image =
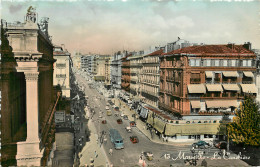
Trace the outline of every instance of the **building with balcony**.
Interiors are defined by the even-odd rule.
[[[54,112],[60,96],[62,93],[53,87],[53,64],[55,60],[53,57],[53,46],[48,31],[48,18],[41,19],[41,24],[37,24],[36,12],[34,8],[30,7],[25,18],[25,22],[8,23],[2,20],[1,29],[1,62],[1,76],[2,103],[1,122],[1,166],[48,166],[48,161],[52,158],[50,152],[52,151],[55,140],[54,133],[55,135]]]
[[[82,71],[86,71],[87,72],[89,68],[89,56],[85,55],[82,55],[81,58],[81,67],[80,67]]]
[[[82,69],[81,68],[81,60],[82,54],[80,52],[76,52],[72,55],[71,59],[72,57],[73,66],[78,70]]]
[[[163,53],[163,49],[160,49],[149,54],[143,56],[143,66],[142,73],[141,86],[142,96],[144,100],[145,103],[156,108],[158,108],[159,94],[159,89],[160,83],[159,85],[160,79],[160,61],[159,56]]]
[[[94,70],[93,74],[94,76],[94,80],[97,81],[105,82],[106,76],[106,72],[110,71],[110,67],[106,67],[106,63],[110,58],[110,56],[108,55],[98,55],[100,56],[95,56],[94,59]]]
[[[143,55],[144,51],[141,51],[134,54],[130,57],[129,56],[130,66],[130,97],[134,99],[134,98],[139,99],[141,98],[141,79],[142,69],[143,63],[142,65]]]
[[[256,71],[257,69],[256,74],[256,80],[257,94],[256,100],[260,103],[260,49],[255,49],[253,50],[257,57],[256,62],[257,60],[256,67]]]
[[[70,97],[70,74],[71,60],[70,53],[66,50],[63,48],[59,46],[55,46],[54,48],[53,55],[55,60],[56,58],[56,62],[54,63],[53,82],[54,86],[55,86],[59,85],[61,87],[62,91],[62,96],[69,99]]]
[[[256,73],[255,60],[256,56],[254,52],[251,51],[251,43],[247,43],[243,45],[228,44],[226,45],[213,45],[191,46],[163,54],[160,58],[161,59],[160,66],[161,70],[160,77],[160,88],[159,107],[173,113],[178,113],[184,116],[205,116],[213,116],[222,115],[223,113],[234,114],[234,110],[238,107],[245,94],[251,94],[255,95],[257,91],[255,84],[255,77]]]
[[[122,57],[126,56],[125,55],[125,52],[121,53],[119,50],[117,53],[116,52],[112,58],[111,64],[110,65],[111,71],[110,75],[111,73],[111,83],[113,88],[117,89],[121,89],[121,61]]]
[[[131,79],[130,72],[130,62],[129,57],[133,55],[130,54],[126,54],[126,56],[121,59],[122,64],[121,67],[121,89],[129,93],[130,91],[130,77]]]
[[[106,58],[105,61],[105,87],[108,89],[112,88],[111,87],[111,57],[110,56]]]

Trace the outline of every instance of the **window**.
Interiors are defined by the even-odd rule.
[[[200,60],[198,58],[196,61],[196,66],[200,66]]]
[[[206,60],[205,63],[206,61],[206,66],[211,66],[211,60]]]
[[[231,66],[234,67],[236,66],[236,60],[231,60]]]
[[[228,60],[223,60],[223,65],[224,67],[228,66]]]
[[[190,66],[195,66],[195,59],[190,59]]]
[[[220,60],[215,60],[215,66],[220,66]]]
[[[252,60],[248,60],[248,67],[252,66]]]
[[[242,63],[243,68],[244,67],[247,66],[247,60],[243,60]]]

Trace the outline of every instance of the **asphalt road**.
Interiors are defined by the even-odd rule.
[[[141,152],[151,151],[154,155],[154,159],[151,161],[146,160],[146,163],[150,165],[161,166],[170,166],[170,164],[177,165],[184,165],[184,160],[177,160],[175,161],[171,159],[165,159],[165,154],[170,152],[172,158],[176,158],[180,151],[190,153],[190,146],[185,146],[183,145],[179,146],[177,145],[175,146],[155,143],[150,141],[140,130],[132,126],[132,133],[127,132],[125,128],[129,125],[129,120],[123,120],[123,124],[118,124],[116,120],[121,117],[115,117],[113,113],[119,113],[110,106],[110,110],[113,112],[112,116],[107,116],[105,106],[106,108],[106,102],[104,96],[100,95],[95,89],[90,89],[86,80],[82,76],[75,74],[76,77],[79,84],[85,88],[85,94],[89,97],[88,104],[91,108],[94,108],[95,113],[93,116],[92,121],[94,121],[99,136],[101,136],[100,132],[104,131],[106,132],[107,144],[103,143],[104,148],[110,160],[114,166],[132,166],[138,164]],[[121,135],[124,139],[124,149],[119,150],[115,150],[109,138],[109,130],[112,128],[117,129]],[[139,143],[133,144],[130,140],[131,135],[137,136],[139,140]],[[113,147],[113,155],[109,155],[109,149]],[[108,124],[102,124],[101,121],[106,120]]]

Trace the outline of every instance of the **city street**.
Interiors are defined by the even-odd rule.
[[[140,126],[134,127],[132,127],[132,132],[130,133],[126,131],[126,127],[129,126],[130,120],[125,120],[119,115],[123,112],[127,113],[126,109],[130,107],[123,103],[121,105],[120,111],[115,111],[111,105],[109,109],[113,112],[111,116],[107,116],[105,107],[107,103],[104,96],[99,94],[97,90],[89,87],[87,82],[85,78],[78,74],[74,74],[78,82],[80,87],[82,87],[85,93],[88,97],[87,104],[93,111],[89,115],[92,122],[96,129],[96,134],[98,138],[98,145],[106,154],[104,156],[109,158],[109,162],[115,166],[124,166],[143,165],[143,161],[139,161],[142,152],[149,152],[149,151],[153,153],[153,161],[148,161],[145,157],[145,163],[150,166],[181,166],[185,165],[185,158],[192,159],[195,155],[203,157],[212,163],[217,164],[221,161],[223,161],[223,157],[217,154],[220,151],[214,147],[209,149],[205,149],[195,150],[195,154],[191,153],[191,144],[187,143],[163,143],[151,141],[149,135],[143,133],[144,129],[140,130]],[[110,140],[109,135],[109,130],[112,128],[117,129],[124,140],[124,149],[119,150],[115,150]],[[229,164],[245,165],[247,164],[240,160],[225,160],[224,164],[228,165]],[[130,136],[137,136],[140,142],[133,144],[130,140]],[[123,122],[122,124],[118,124],[116,120],[122,118]],[[198,158],[197,164],[201,165],[202,159]],[[114,153],[110,156],[109,151],[112,147]],[[102,120],[106,120],[107,124],[101,124]],[[117,117],[114,115],[116,112],[119,116]],[[94,152],[94,150],[90,150],[87,152]],[[231,153],[230,156],[234,156],[236,155]],[[130,115],[130,109],[128,114],[128,118]],[[104,142],[104,139],[107,139],[107,142]],[[88,154],[85,151],[84,154]],[[115,99],[112,101],[116,101]],[[216,158],[221,157],[218,159]]]

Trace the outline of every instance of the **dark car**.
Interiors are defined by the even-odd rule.
[[[119,107],[115,107],[115,109],[114,107],[115,111],[119,111]]]
[[[128,116],[126,115],[124,115],[123,118],[124,120],[128,120]]]
[[[192,144],[193,147],[198,148],[198,147],[201,148],[206,148],[210,146],[210,144],[204,141],[199,141],[197,142]]]
[[[120,124],[122,124],[123,120],[122,122],[122,119],[117,119],[117,123]]]
[[[227,149],[227,142],[225,141],[220,141],[220,142],[215,144],[215,147],[221,149]]]
[[[102,124],[106,124],[108,122],[106,120],[102,120]]]
[[[135,144],[136,143],[140,142],[139,141],[137,136],[130,136],[130,141]]]
[[[136,123],[133,121],[131,121],[130,124],[131,127],[136,127]]]

